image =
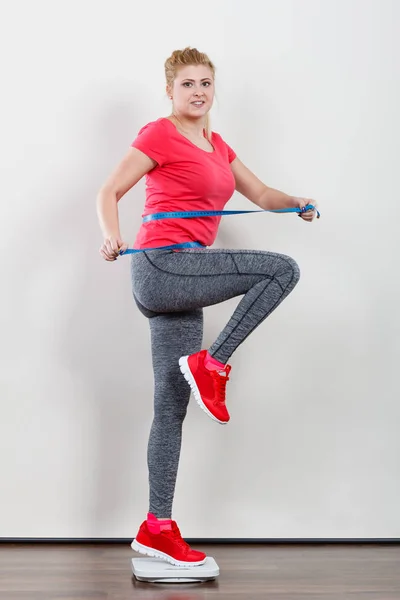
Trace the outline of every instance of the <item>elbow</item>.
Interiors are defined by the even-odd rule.
[[[254,199],[254,203],[258,206],[263,210],[268,210],[269,206],[269,195],[268,193],[269,189],[265,184],[259,193],[258,193],[256,198]]]
[[[104,184],[99,190],[97,194],[97,205],[99,206],[105,203],[110,202],[114,202],[118,203],[119,200],[122,196],[114,187],[107,184]]]

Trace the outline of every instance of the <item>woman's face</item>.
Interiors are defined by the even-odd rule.
[[[171,96],[173,101],[174,113],[187,118],[194,119],[201,118],[205,116],[211,108],[214,100],[214,81],[211,69],[205,65],[197,65],[181,67],[178,71],[172,87],[167,87],[167,93]]]

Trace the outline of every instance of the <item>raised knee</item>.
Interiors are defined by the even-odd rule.
[[[300,279],[300,269],[298,264],[294,259],[290,258],[289,261],[292,271],[294,284],[297,284]]]
[[[280,280],[285,279],[288,285],[294,287],[298,282],[300,278],[300,270],[299,266],[295,260],[291,257],[282,255],[280,263],[276,273],[276,277]]]

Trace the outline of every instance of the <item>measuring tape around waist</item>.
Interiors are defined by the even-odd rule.
[[[191,211],[173,212],[155,213],[144,216],[141,222],[146,223],[155,220],[169,219],[174,218],[196,218],[222,216],[238,214],[258,213],[262,212],[285,213],[298,213],[299,215],[310,210],[315,210],[317,214],[317,218],[320,218],[320,213],[313,205],[309,204],[302,208],[297,207],[265,210],[234,210],[212,211]],[[203,248],[207,247],[198,242],[186,242],[184,243],[152,248],[132,249],[128,249],[120,253],[120,255],[131,254],[155,250],[163,250],[201,247]]]

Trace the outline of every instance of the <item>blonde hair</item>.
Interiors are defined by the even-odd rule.
[[[170,57],[166,60],[164,65],[166,81],[167,85],[172,88],[173,83],[177,74],[178,68],[185,66],[191,66],[204,65],[210,68],[213,78],[215,78],[215,67],[209,58],[205,53],[200,52],[195,48],[187,47],[182,50],[177,50],[173,51]],[[211,137],[211,126],[208,113],[206,116],[205,126],[207,139],[210,141]]]

